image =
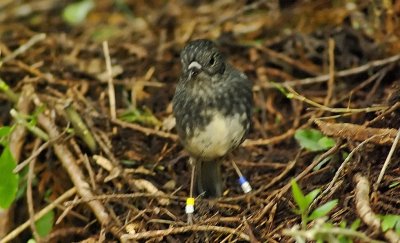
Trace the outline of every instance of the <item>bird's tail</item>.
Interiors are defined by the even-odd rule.
[[[196,161],[196,165],[195,184],[197,188],[197,194],[205,193],[205,197],[212,198],[222,197],[222,186],[221,165],[221,161]]]

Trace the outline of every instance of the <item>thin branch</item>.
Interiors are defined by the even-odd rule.
[[[60,135],[53,139],[51,139],[49,140],[44,143],[38,148],[34,150],[31,154],[29,158],[20,163],[14,168],[13,173],[17,173],[19,172],[28,164],[34,159],[43,151],[48,148],[51,144],[57,141],[64,135],[67,130],[67,128],[63,133],[59,134]]]
[[[107,72],[108,78],[108,92],[109,96],[110,114],[112,119],[116,119],[116,110],[115,91],[113,82],[112,71],[111,62],[109,52],[108,43],[109,42],[105,41],[103,43],[103,50],[106,63]]]
[[[206,225],[189,225],[191,226],[186,226],[175,228],[172,227],[168,229],[162,230],[158,230],[141,232],[133,234],[126,234],[121,236],[122,242],[126,242],[129,240],[136,240],[143,239],[160,237],[164,237],[173,234],[177,234],[189,232],[207,232],[209,231],[237,235],[243,240],[249,241],[250,237],[246,234],[242,232],[239,232],[234,229],[226,227]]]
[[[77,189],[78,193],[82,198],[93,197],[94,195],[92,191],[81,170],[77,164],[73,155],[67,146],[62,144],[56,143],[53,146],[54,151],[64,168],[67,172],[71,180]],[[87,203],[88,205],[96,216],[100,224],[106,226],[111,226],[110,229],[113,234],[117,237],[121,236],[116,226],[112,224],[111,218],[105,207],[101,202],[97,201],[92,201]],[[46,130],[50,138],[57,138],[60,134],[55,124],[50,118],[43,114],[38,114],[38,124]],[[40,105],[41,101],[35,96],[34,101],[36,105]]]
[[[275,204],[277,199],[282,197],[291,187],[291,183],[289,181],[287,184],[278,190],[277,190],[275,196],[274,194],[274,199],[272,199],[254,218],[254,219],[249,220],[254,224],[258,224],[258,223],[262,218],[270,209]],[[338,142],[336,145],[321,155],[314,159],[312,163],[294,178],[297,182],[301,179],[306,175],[316,166],[324,159],[333,154],[337,152],[341,146],[342,145]]]
[[[73,108],[72,102],[66,102],[66,103],[63,108],[64,113],[73,126],[74,129],[77,135],[82,139],[92,152],[94,152],[97,150],[97,146],[96,142],[91,133],[82,119],[80,115],[74,107]]]
[[[38,137],[45,141],[49,141],[49,137],[43,130],[36,126],[29,123],[22,114],[18,113],[19,112],[14,109],[11,109],[10,111],[10,115],[14,118],[17,123],[26,127],[27,129]]]
[[[369,127],[373,124],[379,121],[380,121],[386,116],[396,110],[400,108],[400,102],[396,102],[396,103],[387,109],[377,116],[371,120],[364,123],[363,126],[368,127]]]
[[[315,65],[306,64],[300,60],[298,60],[294,59],[283,53],[278,52],[266,47],[262,46],[258,47],[257,45],[256,48],[257,48],[268,55],[270,59],[277,59],[282,61],[299,69],[308,73],[312,75],[316,75],[320,74],[318,71],[319,68]]]
[[[32,161],[29,166],[29,169],[27,183],[27,188],[26,193],[28,209],[30,220],[30,225],[34,238],[37,242],[41,242],[41,238],[37,231],[35,224],[35,220],[33,220],[35,215],[34,210],[34,206],[32,190],[32,183],[34,175],[34,167],[36,160],[36,156]],[[34,151],[37,150],[41,142],[40,138],[36,138],[34,145]]]
[[[369,138],[362,142],[354,149],[350,152],[344,161],[336,172],[333,178],[330,182],[327,188],[318,196],[316,200],[314,200],[311,206],[311,207],[321,198],[329,192],[330,192],[334,184],[335,184],[341,173],[347,164],[356,152],[361,149],[364,145],[377,137],[381,137],[385,135],[383,135],[378,134]]]
[[[13,91],[5,81],[0,78],[0,91],[4,92],[4,93],[11,102],[16,103],[18,102],[19,96],[18,94]]]
[[[364,72],[368,71],[374,68],[386,65],[390,63],[394,63],[400,60],[400,54],[378,60],[372,61],[364,65],[336,72],[334,76],[337,78],[349,76],[358,74]],[[281,85],[290,87],[306,85],[325,82],[329,80],[331,74],[321,75],[316,77],[312,77],[298,80],[292,80],[281,83]],[[275,86],[270,83],[261,84],[261,87],[266,88],[272,88]]]
[[[364,233],[356,231],[351,229],[335,227],[333,228],[324,228],[320,227],[316,229],[312,228],[308,230],[300,230],[294,229],[284,230],[283,233],[290,236],[294,237],[298,237],[305,238],[311,240],[315,240],[318,234],[319,235],[333,235],[337,237],[340,235],[349,236],[347,237],[357,238],[363,241],[363,242],[378,243],[385,243],[382,241],[374,240],[370,238]]]
[[[370,205],[370,200],[369,196],[370,190],[370,186],[369,182],[366,177],[365,177],[360,174],[356,174],[353,179],[356,184],[355,191],[355,197],[356,209],[357,213],[365,224],[377,231],[381,231],[381,225],[379,217],[374,213]],[[396,243],[400,242],[400,238],[397,233],[390,229],[383,233],[385,237],[390,243]]]
[[[237,11],[233,14],[225,17],[223,17],[217,21],[212,25],[208,28],[207,27],[206,32],[208,32],[214,28],[221,25],[226,22],[236,18],[241,15],[242,15],[247,12],[253,10],[258,9],[262,4],[266,2],[271,2],[267,0],[259,0],[247,5],[246,5]]]
[[[9,146],[14,158],[18,162],[20,161],[21,153],[24,144],[27,131],[26,127],[20,124],[16,124],[14,129],[13,129],[9,139]],[[18,100],[15,105],[16,109],[18,110],[20,114],[25,115],[29,114],[31,109],[32,102],[31,98],[34,91],[33,87],[30,85],[24,85],[20,96]]]
[[[46,34],[45,33],[41,33],[33,36],[24,44],[22,45],[9,55],[7,56],[2,60],[0,60],[0,67],[2,63],[5,63],[16,58],[18,55],[22,54],[34,45],[40,41],[44,40],[46,38]]]
[[[327,111],[335,113],[350,113],[369,112],[373,112],[382,110],[388,108],[384,106],[369,107],[363,108],[332,108],[318,103],[301,95],[294,90],[294,89],[289,86],[285,85],[284,87],[288,90],[284,91],[287,98],[290,99],[296,99],[300,101],[304,102],[308,104],[324,111]],[[280,86],[280,83],[275,85]]]
[[[324,105],[327,106],[329,105],[330,101],[331,100],[334,93],[334,86],[335,76],[334,72],[335,68],[334,55],[335,42],[334,39],[330,38],[328,43],[329,49],[329,79],[327,85],[328,89],[327,90],[327,94],[324,101]]]
[[[126,199],[141,198],[158,198],[158,199],[162,198],[180,201],[183,202],[186,200],[186,197],[182,197],[169,195],[165,194],[158,195],[153,193],[130,193],[126,194],[121,194],[101,195],[95,196],[88,198],[84,198],[76,199],[72,201],[69,201],[65,202],[65,206],[72,206],[83,203],[86,203],[90,201],[101,200],[101,201],[112,200],[112,199],[116,200],[123,199],[128,198]]]
[[[167,138],[172,140],[174,141],[178,140],[178,136],[175,134],[169,133],[162,131],[157,130],[150,128],[144,127],[137,124],[130,123],[122,121],[118,119],[113,119],[112,122],[119,125],[123,127],[129,128],[143,133],[146,135],[155,135],[163,138]]]
[[[252,139],[246,139],[241,146],[247,147],[256,146],[263,146],[267,145],[276,144],[294,135],[294,134],[296,130],[297,129],[291,128],[284,133],[270,138]]]
[[[378,177],[378,178],[375,184],[374,185],[374,191],[377,191],[380,183],[382,180],[386,170],[389,164],[395,150],[399,141],[400,137],[400,128],[399,128],[396,136],[386,159]]]

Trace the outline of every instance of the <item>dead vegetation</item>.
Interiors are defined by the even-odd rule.
[[[16,124],[9,141],[9,147],[18,164],[15,171],[30,168],[23,176],[24,194],[0,217],[0,241],[26,242],[30,238],[49,242],[96,241],[227,242],[243,241],[260,242],[295,242],[294,238],[283,232],[300,223],[300,217],[292,212],[295,206],[290,191],[290,179],[295,178],[306,193],[320,187],[323,191],[313,206],[338,198],[338,206],[328,215],[331,223],[361,219],[359,241],[375,240],[397,242],[400,236],[392,231],[382,232],[376,214],[400,214],[400,159],[397,142],[400,126],[400,39],[400,1],[299,1],[204,1],[186,0],[164,1],[98,1],[81,25],[72,26],[63,21],[62,12],[70,2],[49,0],[31,1],[18,1],[5,0],[0,5],[0,46],[1,56],[0,77],[3,82],[0,97],[1,126]],[[241,194],[236,174],[229,161],[224,165],[226,183],[224,196],[217,200],[197,199],[193,225],[187,225],[184,205],[189,192],[190,170],[187,156],[178,142],[171,120],[171,100],[180,70],[179,53],[186,41],[198,38],[214,39],[232,62],[254,81],[255,108],[250,137],[232,157],[250,181],[254,191],[247,195]],[[336,140],[336,146],[324,152],[310,152],[300,148],[293,137],[297,129],[314,127]],[[51,210],[55,212],[55,225],[45,239],[39,236],[32,222]],[[312,170],[328,157],[330,161],[318,170]]]

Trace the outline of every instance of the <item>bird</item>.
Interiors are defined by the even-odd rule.
[[[226,156],[243,142],[250,129],[253,103],[252,84],[245,74],[237,69],[227,62],[225,57],[213,41],[206,39],[198,39],[189,42],[183,49],[180,56],[182,71],[172,100],[173,114],[176,120],[176,129],[182,145],[189,155],[194,166],[194,186],[197,194],[210,198],[216,198],[221,197],[223,188],[221,170],[222,162]]]

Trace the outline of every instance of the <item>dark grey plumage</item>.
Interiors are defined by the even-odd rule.
[[[223,157],[242,143],[250,127],[252,103],[252,85],[245,75],[226,62],[224,57],[210,40],[196,40],[191,42],[181,52],[182,72],[173,100],[173,111],[176,118],[176,126],[179,136],[184,147],[196,163],[196,173],[195,178],[198,193],[204,193],[210,197],[218,197],[222,195],[221,161]]]

